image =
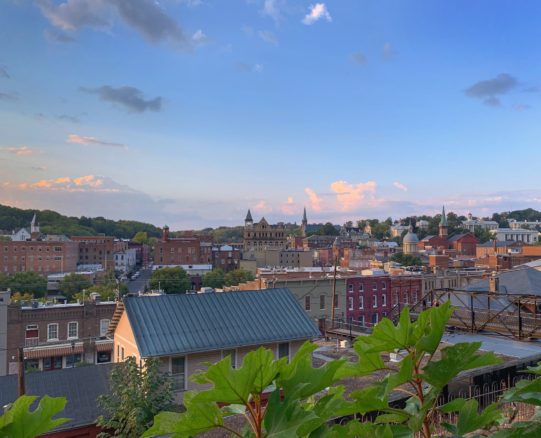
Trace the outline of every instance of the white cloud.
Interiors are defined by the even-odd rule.
[[[9,147],[1,148],[0,150],[12,154],[19,156],[27,156],[32,155],[36,153],[36,151],[29,147],[25,145],[17,147]]]
[[[272,45],[278,45],[278,41],[276,37],[272,32],[268,31],[259,31],[258,34],[259,38],[263,40],[265,42]]]
[[[110,142],[98,139],[94,137],[86,136],[82,136],[75,134],[70,134],[66,141],[69,143],[84,145],[94,145],[115,147],[119,148],[128,149],[127,146],[121,143]]]
[[[279,0],[264,0],[262,13],[270,17],[276,22],[277,22],[281,21],[282,17],[280,10]]]
[[[310,12],[303,18],[302,22],[306,25],[311,25],[320,20],[320,19],[324,19],[331,23],[332,18],[325,4],[326,3],[317,3],[314,5],[310,5]]]
[[[395,182],[393,182],[393,186],[402,191],[406,192],[408,191],[408,187],[401,183],[397,181]]]

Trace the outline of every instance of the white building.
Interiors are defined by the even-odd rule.
[[[428,230],[429,226],[429,222],[426,220],[420,220],[416,222],[416,226],[419,230],[423,230],[424,231]]]
[[[468,219],[462,222],[463,228],[464,228],[471,232],[475,232],[476,228],[488,230],[490,231],[497,230],[499,226],[498,222],[494,221],[479,219],[474,218],[470,212],[468,215]]]
[[[495,230],[491,230],[491,233],[495,236],[497,241],[514,241],[532,244],[537,242],[539,233],[536,230],[520,229],[504,228],[500,228]]]
[[[8,237],[10,237],[12,241],[26,241],[30,239],[31,238],[31,234],[28,229],[24,228],[22,228],[15,232]]]
[[[537,221],[518,221],[514,219],[509,219],[508,221],[511,229],[538,229],[538,227],[541,227],[541,222]]]
[[[132,271],[136,264],[136,248],[128,249],[123,251],[115,252],[114,254],[115,270],[120,272],[127,273]]]
[[[391,237],[401,237],[403,232],[408,231],[409,227],[406,225],[395,224],[390,227],[391,235]]]

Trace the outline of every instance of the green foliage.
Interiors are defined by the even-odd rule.
[[[319,229],[316,234],[318,235],[333,236],[337,236],[339,235],[339,231],[331,222],[327,222],[320,228]]]
[[[147,232],[145,231],[138,231],[132,239],[132,241],[137,243],[144,244],[149,244],[149,237]]]
[[[226,286],[233,286],[249,281],[253,281],[255,277],[252,273],[243,269],[236,269],[231,271],[226,274],[224,278],[224,282]]]
[[[390,260],[399,263],[404,266],[421,266],[422,262],[420,258],[414,255],[410,254],[398,253],[394,253],[390,258]]]
[[[217,268],[218,269],[214,269],[203,276],[202,283],[203,287],[221,288],[225,285],[225,273],[221,269]]]
[[[157,237],[161,235],[161,230],[153,225],[141,222],[128,220],[113,221],[102,217],[88,218],[83,216],[79,218],[75,217],[68,217],[53,211],[47,210],[38,211],[34,210],[25,210],[17,208],[0,205],[0,229],[9,230],[13,230],[29,226],[33,216],[36,212],[41,231],[46,234],[64,234],[69,236],[80,235],[91,235],[104,234],[121,238],[130,238],[140,231],[148,232],[148,236]]]
[[[66,418],[53,418],[63,410],[66,403],[66,399],[61,397],[55,398],[44,396],[39,402],[35,409],[31,411],[31,407],[38,397],[34,396],[21,396],[14,402],[0,418],[0,438],[16,437],[19,438],[33,438],[46,433],[70,420]]]
[[[149,284],[151,289],[162,289],[166,294],[175,293],[184,293],[192,288],[192,283],[186,271],[180,267],[166,267],[154,271],[151,276]]]
[[[47,281],[45,277],[34,272],[18,272],[9,277],[8,286],[12,292],[19,292],[22,294],[27,293],[32,295],[36,298],[44,297],[47,290]]]
[[[172,405],[171,383],[169,377],[159,370],[160,359],[147,359],[142,367],[137,364],[136,359],[130,356],[127,360],[117,365],[111,372],[111,390],[109,394],[100,396],[98,402],[106,414],[98,418],[98,425],[108,430],[114,431],[113,436],[125,438],[138,437],[153,424],[153,418],[161,411],[170,409]],[[102,436],[111,436],[103,432]]]
[[[476,227],[475,230],[474,235],[479,239],[480,243],[485,243],[489,241],[494,239],[494,236],[489,230],[480,228],[481,227]]]
[[[92,284],[86,276],[79,274],[74,273],[66,275],[60,282],[59,285],[59,291],[70,301],[74,300],[74,296],[83,290],[90,288]]]

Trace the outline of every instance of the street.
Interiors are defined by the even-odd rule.
[[[133,280],[128,280],[124,283],[128,286],[129,293],[136,293],[140,291],[144,291],[152,273],[152,270],[148,268],[139,270],[140,274],[137,279]]]

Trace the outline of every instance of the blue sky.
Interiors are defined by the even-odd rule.
[[[270,220],[299,221],[305,204],[311,221],[360,219],[364,217],[395,218],[411,214],[436,213],[444,202],[450,210],[478,215],[524,207],[541,208],[541,193],[536,165],[541,160],[539,110],[541,103],[540,3],[535,1],[419,1],[413,2],[346,0],[311,1],[275,0],[4,0],[0,6],[0,203],[29,208],[50,208],[69,214],[138,219],[179,228],[240,224],[248,207],[256,218],[264,215]]]

